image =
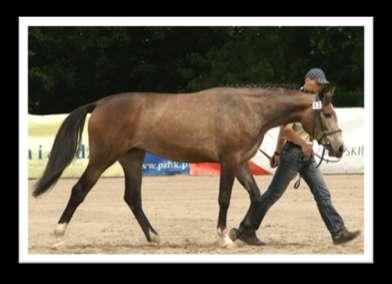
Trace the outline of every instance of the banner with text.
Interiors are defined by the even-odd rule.
[[[326,155],[326,160],[321,164],[320,168],[323,173],[345,174],[350,173],[364,173],[364,147],[363,142],[365,138],[364,119],[364,108],[336,108],[339,124],[343,131],[343,137],[345,142],[346,150],[341,160],[337,162],[335,158],[332,158]],[[61,114],[59,115],[29,115],[28,159],[29,167],[29,178],[37,178],[41,176],[48,159],[48,155],[50,151],[56,134],[62,122],[68,114]],[[181,162],[171,161],[155,155],[147,153],[143,166],[143,175],[172,175],[176,174],[193,175],[219,175],[219,164],[203,163],[192,164]],[[87,166],[89,156],[87,127],[88,121],[90,115],[88,115],[85,123],[80,150],[76,155],[74,160],[64,171],[62,177],[80,177]],[[268,158],[259,150],[249,163],[253,173],[257,175],[272,174],[275,170],[270,167]],[[260,148],[270,155],[274,152],[276,144],[279,128],[274,128],[267,132]],[[110,177],[123,176],[123,171],[119,163],[117,162],[105,171],[103,175]],[[315,152],[321,155],[322,149],[316,142],[314,148]]]

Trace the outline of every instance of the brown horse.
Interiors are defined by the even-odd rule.
[[[262,142],[264,135],[270,128],[296,121],[301,122],[305,130],[322,144],[327,146],[331,155],[341,157],[343,152],[342,134],[337,124],[337,118],[331,103],[332,91],[326,88],[318,94],[308,94],[300,91],[281,88],[221,88],[210,89],[188,94],[131,93],[113,95],[80,107],[75,110],[65,119],[56,136],[45,171],[37,183],[33,195],[38,196],[53,186],[74,157],[79,147],[86,114],[92,112],[88,125],[90,156],[88,166],[73,189],[68,203],[59,221],[55,231],[56,235],[63,235],[72,215],[104,171],[118,160],[125,173],[125,190],[124,199],[134,214],[148,241],[158,241],[158,235],[151,225],[142,209],[141,191],[142,165],[146,151],[153,153],[171,160],[191,162],[216,162],[221,164],[219,198],[218,234],[226,245],[229,241],[226,231],[226,217],[235,176],[249,194],[251,203],[244,220],[260,198],[260,191],[248,167],[247,161],[254,156]],[[320,98],[322,109],[315,109],[314,101]]]

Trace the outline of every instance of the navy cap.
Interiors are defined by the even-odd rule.
[[[315,81],[320,84],[329,84],[329,82],[326,78],[324,71],[319,68],[311,68],[307,73],[305,77]]]

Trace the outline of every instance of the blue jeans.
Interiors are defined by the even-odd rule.
[[[261,197],[255,208],[250,214],[250,216],[243,221],[240,226],[240,230],[257,230],[269,208],[280,198],[286,189],[290,181],[299,173],[308,185],[313,195],[322,218],[329,232],[333,235],[341,231],[345,226],[342,218],[334,208],[331,201],[331,196],[319,169],[315,167],[318,165],[314,159],[305,156],[300,148],[286,142],[281,152],[279,165],[267,190]]]

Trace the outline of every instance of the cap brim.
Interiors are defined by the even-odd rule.
[[[330,82],[325,79],[320,79],[316,81],[320,84],[330,84],[328,83]]]

